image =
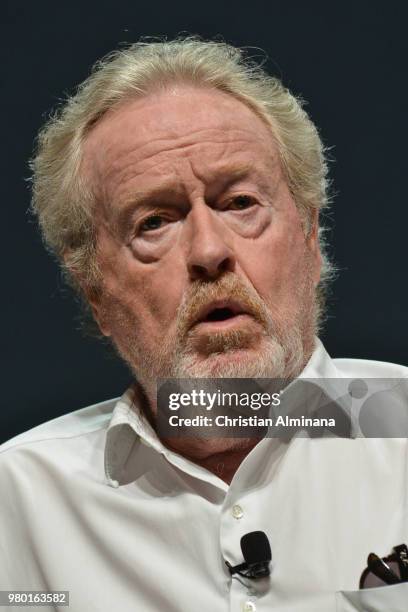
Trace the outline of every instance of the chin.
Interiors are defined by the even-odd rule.
[[[225,377],[235,377],[237,378],[252,377],[256,369],[256,365],[259,360],[259,356],[258,351],[251,349],[233,349],[224,353],[214,354],[204,359],[202,363],[197,366],[200,371],[200,365],[203,371],[207,371],[209,376],[222,378]]]
[[[268,342],[261,341],[259,346],[255,348],[234,348],[221,353],[214,353],[204,357],[198,354],[191,353],[181,358],[177,368],[176,377],[211,378],[279,378],[285,373],[285,357],[283,348],[272,340]]]

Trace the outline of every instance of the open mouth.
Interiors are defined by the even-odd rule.
[[[214,302],[204,307],[195,321],[195,325],[208,325],[220,327],[235,323],[239,320],[249,316],[249,315],[240,304],[227,300]]]
[[[235,314],[231,308],[226,307],[224,308],[215,308],[203,319],[199,322],[205,322],[224,321],[233,317],[237,316],[237,312]]]

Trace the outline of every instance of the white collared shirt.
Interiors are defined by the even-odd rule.
[[[69,590],[71,611],[216,612],[266,611],[283,612],[338,612],[362,609],[408,610],[408,583],[380,589],[380,594],[355,592],[369,551],[385,557],[397,543],[408,543],[408,444],[406,438],[380,439],[295,438],[288,443],[265,437],[245,458],[229,485],[210,472],[163,446],[128,391],[118,401],[112,400],[65,415],[18,436],[0,447],[0,590]],[[364,360],[331,359],[319,341],[302,377],[349,378],[353,377],[408,378],[407,367]],[[257,582],[231,578],[224,562],[241,563],[240,539],[246,532],[264,530],[272,547],[271,577]]]

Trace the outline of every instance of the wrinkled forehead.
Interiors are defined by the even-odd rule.
[[[234,162],[236,157],[246,158],[246,162],[259,166],[265,165],[274,166],[279,162],[278,150],[270,126],[245,104],[227,93],[212,89],[179,86],[165,91],[153,92],[146,96],[126,101],[106,113],[90,131],[85,142],[82,168],[95,187],[117,175],[126,175],[126,168],[137,171],[159,165],[163,159],[171,159],[172,155],[179,158],[184,156],[197,157],[201,166],[207,167],[210,174],[218,163],[224,166],[229,161]]]

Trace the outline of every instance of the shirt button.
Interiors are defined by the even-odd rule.
[[[248,601],[243,604],[243,612],[254,612],[256,611],[256,607],[255,603],[251,602],[252,601]]]
[[[232,508],[232,514],[235,519],[241,519],[243,516],[243,510],[241,506],[239,505],[234,505]],[[248,609],[251,610],[252,610],[252,608]]]

